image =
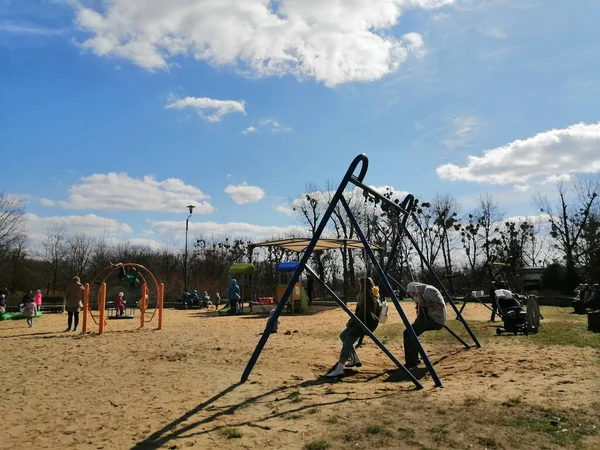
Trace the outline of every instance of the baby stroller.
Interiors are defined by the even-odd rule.
[[[528,320],[528,312],[524,310],[522,305],[517,296],[523,300],[522,296],[514,295],[508,289],[500,289],[495,291],[495,295],[499,314],[503,322],[503,326],[496,329],[496,334],[500,335],[505,332],[510,333],[528,335],[530,331],[537,332],[537,327],[534,320]],[[526,296],[524,299],[529,302]],[[537,305],[535,299],[532,300]],[[539,308],[538,310],[537,308],[539,318]]]

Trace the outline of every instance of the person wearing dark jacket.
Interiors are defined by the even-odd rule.
[[[594,284],[592,288],[592,293],[586,303],[586,307],[588,307],[593,311],[600,310],[600,285],[598,284]]]
[[[498,315],[498,308],[496,300],[495,291],[501,289],[509,289],[508,284],[502,279],[501,275],[497,275],[491,285],[489,295],[491,302],[492,307],[492,311],[490,319],[491,323],[495,321],[495,316]]]
[[[326,376],[332,378],[343,375],[344,371],[344,363],[346,363],[346,367],[361,367],[362,363],[358,356],[354,347],[354,343],[359,339],[364,336],[365,332],[359,323],[353,317],[347,322],[346,329],[340,334],[340,338],[343,343],[339,359],[335,366]],[[379,322],[377,312],[378,303],[377,298],[377,290],[371,278],[359,279],[359,290],[355,315],[372,333],[377,327]]]
[[[83,306],[82,299],[83,301],[84,288],[80,281],[80,277],[74,276],[72,282],[68,287],[64,296],[65,304],[65,308],[68,313],[68,326],[65,332],[76,331],[79,323],[79,311]]]

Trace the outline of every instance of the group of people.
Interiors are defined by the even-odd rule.
[[[64,296],[65,304],[65,309],[68,314],[68,328],[64,331],[76,331],[79,323],[79,312],[83,306],[83,298],[84,288],[80,281],[79,277],[75,276],[66,291]],[[34,293],[32,290],[25,294],[19,307],[19,312],[24,314],[29,327],[33,327],[34,319],[41,310],[43,297],[40,289]],[[9,293],[5,287],[0,287],[0,309],[5,309]]]
[[[439,330],[443,328],[446,322],[447,314],[445,302],[439,290],[433,286],[416,282],[410,282],[407,287],[407,293],[415,302],[417,316],[411,327],[417,336],[429,330]],[[334,379],[344,374],[344,368],[361,367],[362,363],[357,353],[354,345],[358,340],[363,338],[366,333],[363,327],[353,316],[347,323],[345,328],[340,335],[342,347],[338,361],[330,372],[326,376]],[[374,332],[379,324],[380,319],[379,310],[381,306],[379,295],[379,290],[371,278],[359,278],[358,295],[355,316],[366,326],[369,331]],[[405,359],[405,366],[410,370],[417,368],[420,362],[418,345],[414,341],[409,329],[405,329],[403,336]]]
[[[212,300],[211,297],[207,291],[203,291],[200,295],[197,290],[193,290],[191,294],[188,290],[184,292],[181,298],[182,303],[188,308],[207,308],[210,306],[214,306],[217,310],[221,301],[220,294],[217,292]]]
[[[589,309],[593,311],[600,310],[600,284],[596,283],[590,286],[590,283],[582,283],[575,289],[575,293],[577,297],[573,305],[576,311],[580,309],[583,311]]]

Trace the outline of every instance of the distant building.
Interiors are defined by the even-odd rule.
[[[542,286],[542,275],[546,267],[531,267],[527,266],[529,267],[524,267],[519,270],[519,274],[521,281],[522,288],[526,291],[539,290]]]

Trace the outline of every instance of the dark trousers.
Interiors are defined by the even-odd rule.
[[[74,321],[74,325],[73,330],[77,329],[77,328],[79,321],[79,311],[68,311],[68,329],[71,329]]]
[[[230,313],[231,315],[235,315],[236,314],[237,306],[237,300],[233,299],[231,299],[229,300],[230,304]]]
[[[419,350],[417,345],[410,336],[408,328],[403,333],[405,357],[406,366],[410,367],[416,365],[419,360]],[[428,319],[424,316],[418,316],[412,326],[417,336],[420,336],[423,332],[433,330],[439,330],[443,328],[443,326],[433,321]]]
[[[498,308],[495,299],[492,299],[492,305],[491,303],[492,311],[490,321],[495,321],[495,317],[497,314],[500,318],[500,316],[498,312]]]

